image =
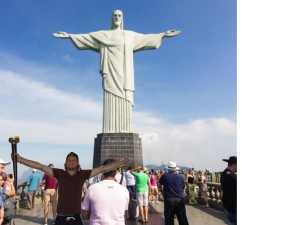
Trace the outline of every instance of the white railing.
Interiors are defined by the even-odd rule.
[[[220,183],[208,182],[207,181],[208,191],[208,198],[209,206],[212,208],[219,209],[217,210],[223,211],[222,198],[222,191]],[[206,204],[205,203],[203,198],[202,197],[200,192],[198,192],[198,203],[202,205]]]

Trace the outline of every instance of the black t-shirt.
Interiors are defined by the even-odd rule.
[[[222,172],[221,177],[221,185],[223,192],[222,202],[225,209],[233,213],[237,213],[237,175],[233,172],[228,169],[226,169]]]

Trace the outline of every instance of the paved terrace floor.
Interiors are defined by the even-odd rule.
[[[222,225],[226,224],[229,225],[224,213],[210,208],[204,208],[200,205],[186,205],[187,215],[190,225]],[[30,210],[18,207],[15,222],[16,225],[31,225],[44,224],[43,215],[43,205],[41,199],[36,198],[35,201],[35,205],[34,209]],[[160,204],[150,204],[149,213],[149,221],[146,225],[164,225],[164,216],[163,212],[164,212],[163,202],[160,202]],[[143,224],[137,221],[126,221],[126,225],[139,225]],[[50,206],[48,218],[52,218],[51,206]],[[48,225],[52,225],[52,219],[48,219]],[[85,220],[83,224],[87,225],[89,224],[89,220]],[[177,219],[175,219],[175,225],[179,225]]]

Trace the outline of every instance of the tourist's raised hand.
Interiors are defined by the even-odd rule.
[[[129,163],[129,158],[127,157],[123,158],[119,161],[123,164],[121,165],[125,165]]]
[[[17,153],[11,153],[11,159],[14,160],[15,156],[18,163],[19,161],[20,163],[21,158],[19,154]]]

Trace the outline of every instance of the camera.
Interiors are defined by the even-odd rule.
[[[8,176],[11,180],[13,177],[13,175],[12,174],[8,174]]]

